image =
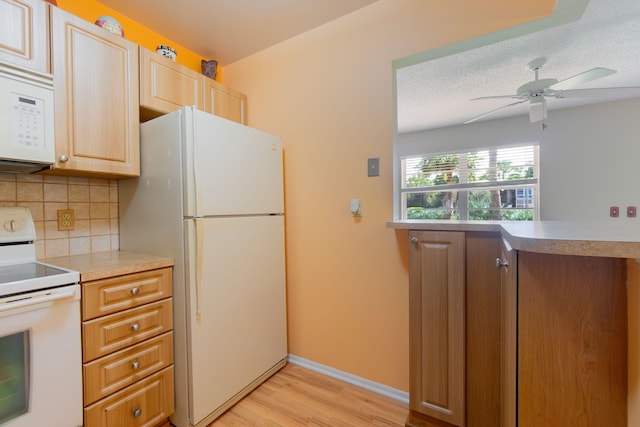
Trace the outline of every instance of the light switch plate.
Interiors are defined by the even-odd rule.
[[[368,177],[380,176],[379,175],[379,158],[369,158],[368,161]]]

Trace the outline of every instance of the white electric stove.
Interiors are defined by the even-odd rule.
[[[83,421],[82,406],[82,375],[80,320],[80,298],[79,273],[36,261],[35,241],[36,235],[33,220],[29,210],[21,207],[0,207],[0,368],[0,423],[3,427],[62,426],[81,426]]]

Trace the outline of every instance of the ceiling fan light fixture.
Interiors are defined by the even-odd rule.
[[[529,101],[529,115],[531,123],[539,122],[547,118],[546,97],[552,97],[558,99],[568,98],[607,97],[631,97],[640,92],[640,87],[583,88],[579,87],[588,82],[614,74],[616,71],[608,68],[598,67],[588,70],[563,80],[559,80],[552,78],[539,79],[539,71],[546,62],[546,58],[540,57],[528,63],[530,70],[534,72],[535,79],[518,87],[515,94],[509,95],[486,96],[473,98],[472,100],[501,99],[517,99],[518,101],[499,107],[475,117],[464,124],[470,123],[512,106]]]
[[[530,122],[533,123],[541,121],[547,118],[546,101],[544,97],[540,96],[541,97],[535,97],[530,99],[529,108],[529,114]]]

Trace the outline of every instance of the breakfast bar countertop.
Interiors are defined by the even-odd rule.
[[[562,255],[597,256],[624,258],[640,258],[640,225],[635,225],[628,222],[596,221],[448,221],[426,220],[387,221],[388,228],[413,230],[450,231],[478,231],[499,232],[514,249],[533,252],[546,253]]]

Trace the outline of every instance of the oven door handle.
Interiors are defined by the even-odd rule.
[[[73,289],[62,291],[50,291],[40,292],[35,295],[31,294],[28,294],[5,298],[0,301],[0,313],[10,311],[40,304],[47,303],[63,299],[72,298],[77,299],[78,288],[74,285]]]

